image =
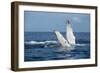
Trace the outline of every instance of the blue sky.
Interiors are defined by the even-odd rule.
[[[66,20],[70,20],[71,21],[74,32],[90,32],[90,16],[89,14],[85,14],[81,13],[83,14],[77,13],[68,13],[54,12],[42,12],[38,11],[40,12],[34,11],[24,11],[24,25],[25,23],[24,27],[24,31],[29,32],[54,32],[52,31],[57,30],[61,32],[65,32],[66,30]]]

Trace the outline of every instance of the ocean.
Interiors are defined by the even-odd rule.
[[[30,61],[41,61],[56,60],[67,60],[74,59],[72,60],[77,59],[86,59],[90,58],[90,33],[88,32],[75,32],[74,34],[76,38],[76,46],[69,48],[63,48],[59,43],[54,32],[24,32],[24,60],[25,62]],[[65,32],[60,33],[63,34],[64,38],[65,36]]]

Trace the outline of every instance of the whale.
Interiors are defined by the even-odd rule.
[[[57,38],[59,43],[60,43],[62,47],[70,47],[76,44],[74,32],[73,31],[71,22],[68,20],[66,26],[66,38],[64,38],[64,37],[59,31],[55,30],[54,32],[56,36],[56,38]]]

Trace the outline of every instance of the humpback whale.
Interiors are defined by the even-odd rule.
[[[66,26],[66,38],[63,37],[63,36],[59,31],[55,31],[56,36],[60,44],[64,47],[70,47],[74,45],[75,45],[76,41],[75,43],[75,38],[71,24],[69,20],[68,19]]]

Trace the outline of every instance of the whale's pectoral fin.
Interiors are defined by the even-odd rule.
[[[69,45],[67,41],[60,32],[56,31],[55,32],[55,33],[60,44],[64,47],[70,47],[70,43]]]
[[[75,45],[75,36],[73,31],[72,26],[69,20],[68,20],[66,28],[66,38],[69,43],[69,44],[74,45]]]

